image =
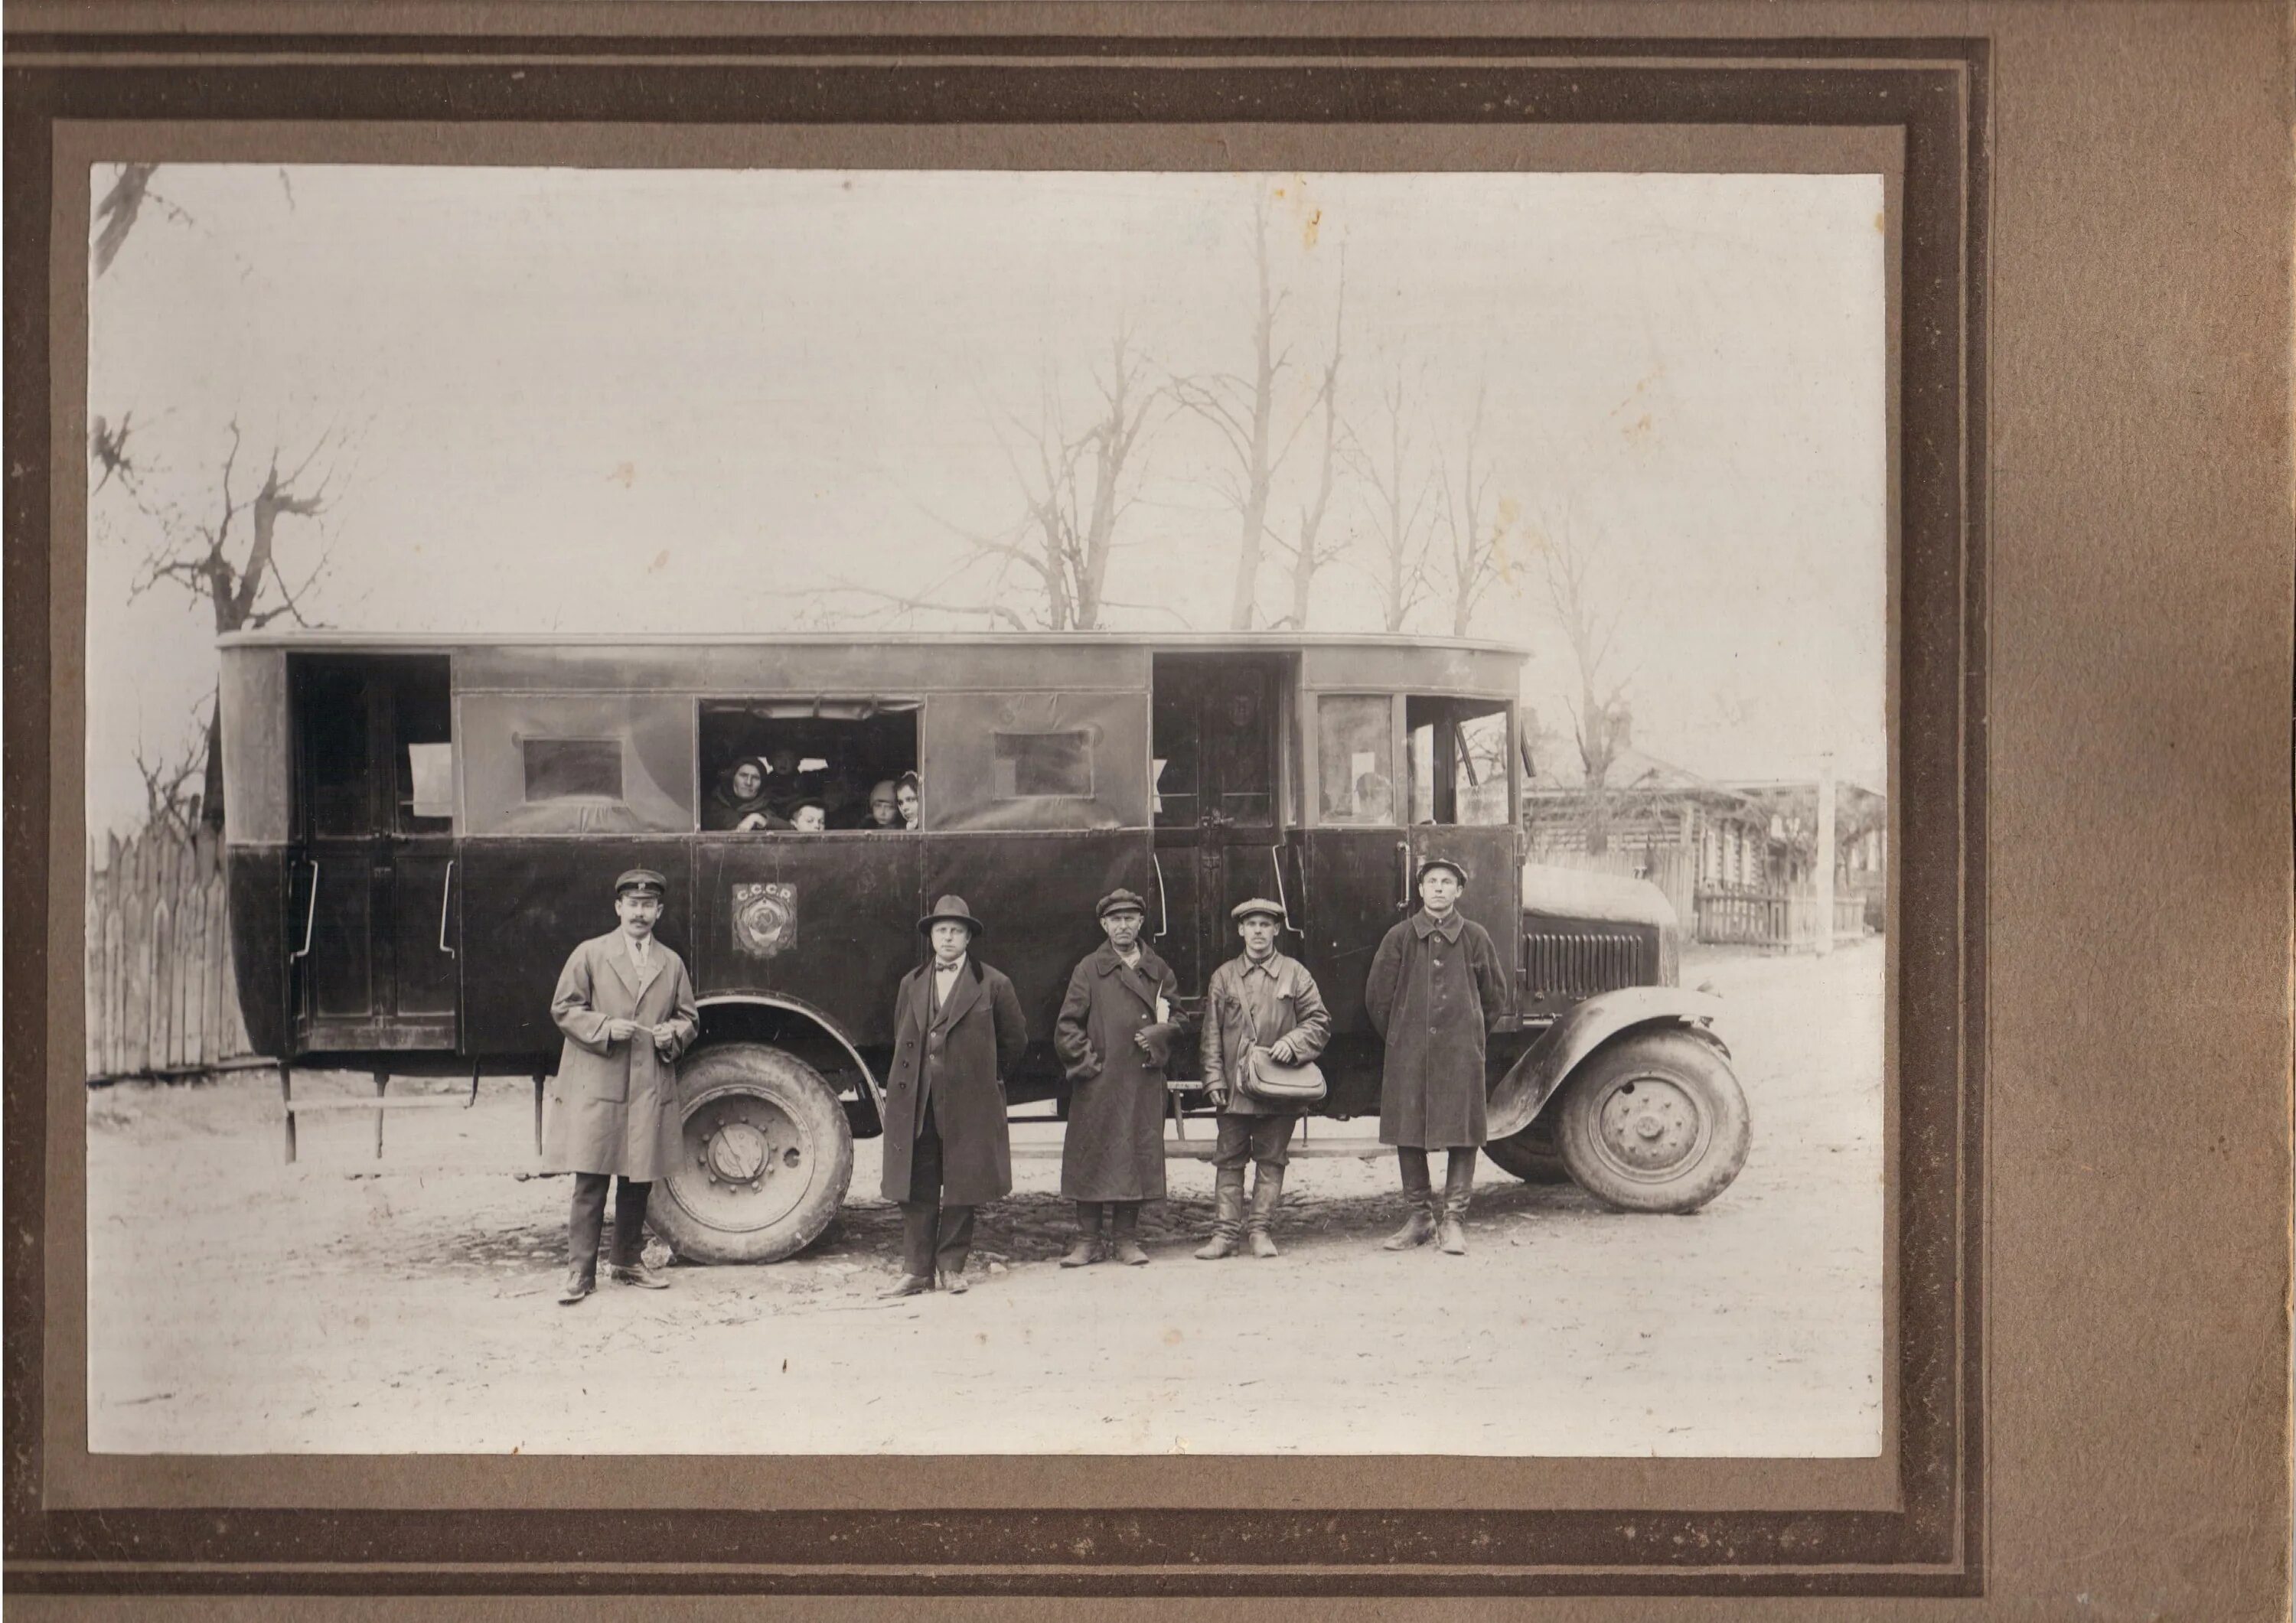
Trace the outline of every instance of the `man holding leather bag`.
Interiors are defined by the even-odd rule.
[[[1234,1255],[1247,1226],[1244,1168],[1247,1160],[1256,1167],[1247,1221],[1250,1249],[1258,1258],[1279,1255],[1271,1233],[1294,1128],[1305,1110],[1322,1095],[1320,1073],[1312,1064],[1329,1041],[1332,1024],[1317,987],[1304,966],[1275,946],[1284,918],[1281,905],[1257,898],[1232,910],[1245,950],[1214,971],[1208,988],[1200,1040],[1200,1075],[1218,1110],[1214,1234],[1194,1255],[1203,1260]]]

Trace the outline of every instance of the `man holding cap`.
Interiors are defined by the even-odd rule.
[[[1440,1148],[1449,1152],[1439,1233],[1444,1253],[1464,1254],[1464,1219],[1471,1196],[1476,1153],[1487,1138],[1485,1042],[1487,1031],[1510,1015],[1512,991],[1488,930],[1456,910],[1468,877],[1461,864],[1439,856],[1422,863],[1417,877],[1422,908],[1390,930],[1374,956],[1365,991],[1365,1012],[1385,1041],[1380,1139],[1397,1147],[1402,1184],[1412,1209],[1406,1223],[1384,1245],[1397,1250],[1427,1243],[1439,1231],[1427,1152]]]
[[[905,1272],[887,1296],[906,1296],[932,1289],[937,1266],[947,1290],[964,1293],[975,1206],[1001,1198],[1013,1188],[1004,1078],[1021,1060],[1028,1041],[1026,1020],[1011,980],[969,951],[986,930],[960,897],[945,894],[918,925],[931,944],[931,957],[904,978],[897,993],[894,1053],[885,1091],[882,1192],[903,1211]]]
[[[1072,1089],[1062,1153],[1061,1194],[1078,1204],[1078,1234],[1062,1266],[1084,1266],[1100,1259],[1102,1210],[1108,1209],[1110,1254],[1121,1263],[1141,1266],[1150,1259],[1136,1240],[1140,1203],[1166,1194],[1162,1131],[1167,1096],[1164,1070],[1179,1024],[1172,1012],[1178,988],[1174,971],[1139,940],[1145,903],[1135,891],[1119,888],[1101,898],[1095,910],[1106,941],[1075,967],[1055,1025],[1054,1045]]]
[[[1302,1064],[1319,1057],[1331,1036],[1332,1022],[1317,987],[1304,966],[1275,947],[1284,913],[1278,903],[1253,898],[1231,910],[1244,951],[1215,971],[1208,986],[1199,1049],[1201,1075],[1218,1112],[1214,1233],[1194,1254],[1201,1260],[1234,1256],[1246,1225],[1244,1168],[1247,1159],[1256,1167],[1249,1211],[1250,1246],[1258,1258],[1278,1256],[1271,1231],[1282,1189],[1291,1139],[1304,1106],[1256,1097],[1245,1085],[1252,1045],[1264,1045],[1278,1064]]]
[[[680,956],[652,938],[663,907],[666,881],[656,871],[633,868],[616,880],[614,901],[620,928],[577,946],[559,978],[551,1012],[564,1038],[545,1154],[545,1168],[575,1175],[569,1232],[569,1269],[559,1301],[578,1304],[594,1291],[608,1186],[619,1176],[610,1276],[623,1283],[657,1290],[668,1284],[642,1260],[645,1206],[652,1182],[668,1176],[682,1146],[681,1112],[672,1066],[699,1030],[695,994]]]

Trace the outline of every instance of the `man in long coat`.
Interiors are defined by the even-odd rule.
[[[1139,939],[1145,904],[1138,894],[1120,888],[1100,899],[1096,912],[1107,940],[1075,967],[1055,1025],[1054,1045],[1072,1089],[1063,1143],[1061,1193],[1077,1204],[1078,1236],[1061,1264],[1074,1267],[1099,1260],[1103,1209],[1107,1209],[1110,1253],[1119,1262],[1140,1266],[1150,1259],[1136,1240],[1140,1204],[1166,1195],[1162,1127],[1168,1095],[1164,1070],[1179,1024],[1173,1014],[1178,988],[1173,970]]]
[[[1401,1181],[1412,1209],[1405,1225],[1384,1243],[1391,1250],[1423,1245],[1438,1234],[1437,1200],[1431,1189],[1428,1150],[1449,1151],[1439,1228],[1442,1251],[1455,1255],[1465,1252],[1464,1221],[1471,1197],[1476,1153],[1487,1139],[1485,1034],[1512,1014],[1512,988],[1488,930],[1456,910],[1468,876],[1460,864],[1439,857],[1422,864],[1417,881],[1423,907],[1388,932],[1373,961],[1365,994],[1366,1012],[1384,1040],[1380,1140],[1397,1147]]]
[[[698,1012],[693,988],[681,957],[652,937],[662,910],[667,881],[654,871],[636,868],[617,878],[614,898],[620,928],[577,946],[559,978],[551,1012],[564,1038],[545,1151],[545,1168],[575,1175],[569,1228],[569,1270],[559,1300],[577,1304],[594,1291],[608,1186],[619,1176],[610,1277],[644,1288],[665,1289],[668,1283],[642,1261],[644,1213],[652,1182],[668,1176],[682,1148],[682,1124],[673,1063],[698,1032]]]
[[[1332,1023],[1317,986],[1303,964],[1278,951],[1275,943],[1284,918],[1281,904],[1254,898],[1231,910],[1245,950],[1214,971],[1208,987],[1199,1051],[1201,1075],[1218,1111],[1214,1233],[1194,1254],[1199,1259],[1218,1259],[1235,1254],[1245,1223],[1245,1162],[1254,1167],[1249,1217],[1249,1240],[1254,1257],[1273,1258],[1280,1254],[1271,1236],[1292,1138],[1304,1106],[1259,1098],[1244,1085],[1252,1045],[1264,1045],[1278,1063],[1302,1064],[1319,1057],[1329,1039]]]
[[[896,996],[896,1046],[886,1088],[882,1193],[903,1210],[905,1273],[887,1296],[906,1296],[932,1289],[937,1266],[947,1290],[964,1292],[975,1207],[1000,1198],[1013,1188],[1004,1077],[1021,1061],[1028,1038],[1025,1017],[1010,979],[972,955],[971,948],[986,930],[960,897],[947,894],[918,924],[933,948],[931,958],[905,977]]]

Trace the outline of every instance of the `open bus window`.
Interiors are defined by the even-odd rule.
[[[1325,695],[1320,697],[1317,707],[1319,818],[1326,824],[1392,825],[1398,822],[1392,742],[1392,701],[1386,695]]]
[[[1509,822],[1508,707],[1504,701],[1414,697],[1406,699],[1406,716],[1411,776],[1411,821],[1416,824],[1502,827]]]
[[[707,831],[734,832],[778,832],[790,828],[808,803],[819,805],[826,830],[898,832],[904,828],[892,787],[918,766],[918,701],[876,696],[862,698],[713,700],[702,701],[698,722],[702,788],[701,826]],[[881,809],[890,807],[891,816],[880,822]]]
[[[686,832],[693,828],[692,701],[680,696],[638,693],[552,694],[473,693],[461,701],[463,789],[470,832],[476,834],[562,834]]]

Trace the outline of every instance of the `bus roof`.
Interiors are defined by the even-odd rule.
[[[1295,648],[1367,648],[1484,652],[1529,660],[1528,647],[1496,640],[1372,633],[1334,633],[1276,630],[1195,632],[1121,631],[985,633],[892,631],[868,634],[816,632],[582,634],[453,632],[428,634],[274,627],[223,634],[216,640],[220,648],[274,647],[334,652],[416,652],[496,647],[597,649],[659,647],[689,649],[743,646],[848,648],[860,646],[985,647],[997,648],[1116,646],[1182,652],[1278,652]]]

